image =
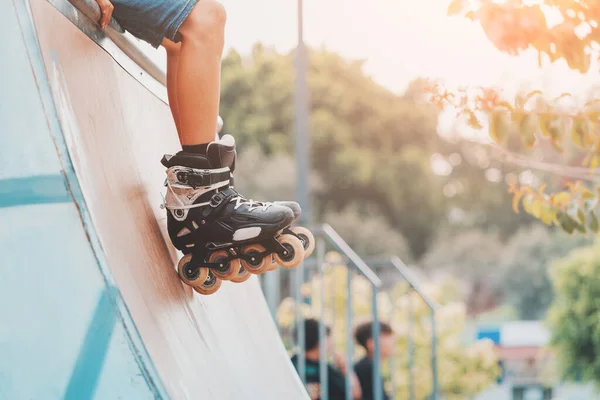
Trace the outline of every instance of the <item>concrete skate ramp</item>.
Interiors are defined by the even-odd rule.
[[[269,312],[257,278],[242,284],[224,282],[217,294],[202,297],[180,282],[174,267],[178,257],[167,242],[165,212],[159,208],[165,173],[159,161],[163,154],[178,151],[177,135],[166,102],[129,73],[107,52],[58,10],[57,1],[31,0],[13,0],[3,18],[10,20],[13,11],[20,21],[3,37],[27,44],[30,65],[12,73],[34,76],[46,121],[35,132],[51,144],[47,130],[56,121],[59,131],[54,138],[54,146],[39,144],[28,121],[15,122],[22,130],[9,127],[8,143],[19,149],[15,155],[8,144],[0,153],[3,165],[22,162],[21,155],[49,158],[59,170],[48,185],[57,185],[56,201],[69,207],[68,217],[52,219],[56,211],[46,210],[38,225],[44,225],[45,239],[40,238],[42,228],[34,226],[22,237],[32,241],[30,249],[35,250],[37,241],[50,240],[66,249],[83,246],[98,262],[78,260],[76,283],[70,272],[61,278],[62,268],[73,260],[65,254],[56,255],[49,251],[36,257],[46,262],[49,270],[56,268],[57,274],[49,286],[40,287],[50,298],[60,292],[65,300],[65,308],[44,311],[48,324],[60,319],[68,328],[70,318],[77,320],[81,307],[70,316],[63,313],[81,304],[96,305],[94,301],[81,301],[82,290],[69,292],[62,286],[79,284],[84,287],[96,277],[100,265],[107,294],[113,282],[117,300],[122,298],[124,305],[108,325],[99,320],[92,331],[118,325],[124,330],[120,352],[132,355],[140,367],[118,371],[120,380],[148,386],[150,390],[120,393],[121,398],[169,397],[175,399],[306,399],[307,395],[289,360]],[[26,197],[36,204],[37,195],[27,192],[28,183],[20,179],[17,185],[9,179],[4,183],[14,188],[4,192],[3,224],[21,225],[17,210],[28,216]],[[0,327],[5,322],[17,324],[8,339],[0,333],[0,350],[25,348],[19,333],[34,328],[39,336],[44,328],[29,318],[0,314]],[[0,375],[9,370],[8,383],[0,379],[0,397],[28,393],[10,385],[25,385],[26,368],[13,368],[0,361]],[[73,390],[73,379],[94,373],[85,369],[85,356],[82,352],[72,364],[74,369],[69,386]],[[24,242],[10,241],[14,234],[0,228],[0,247],[6,255],[10,242],[26,254]],[[68,391],[64,387],[37,397],[32,388],[31,398],[68,398]],[[45,343],[47,370],[35,372],[35,377],[52,371],[52,343]],[[27,353],[13,354],[16,358],[31,357],[30,363],[42,363],[29,347]],[[42,57],[37,61],[45,69],[42,74],[34,67],[36,52]],[[34,278],[23,279],[14,274],[12,284],[19,285]],[[86,233],[75,238],[64,233],[82,229]],[[45,300],[36,298],[40,292],[30,291],[43,311]],[[25,24],[27,17],[32,20],[35,33]],[[10,117],[8,109],[0,107],[3,117]],[[109,367],[101,356],[99,369]],[[50,95],[49,103],[43,101],[45,89]],[[22,189],[21,197],[13,193],[16,186]],[[25,52],[16,44],[11,52]],[[32,313],[30,309],[23,308],[18,314]],[[46,340],[55,340],[53,334],[49,331]],[[58,265],[55,256],[61,258],[65,264]],[[52,203],[52,192],[44,198]],[[49,385],[63,382],[56,378]],[[69,229],[65,218],[75,227]]]

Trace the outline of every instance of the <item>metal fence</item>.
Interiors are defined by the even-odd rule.
[[[409,291],[416,294],[426,303],[430,310],[431,338],[431,363],[432,385],[430,399],[438,400],[437,355],[437,334],[435,326],[436,304],[423,291],[408,267],[397,256],[384,260],[371,260],[365,263],[331,226],[324,224],[311,229],[316,239],[316,249],[313,255],[294,270],[290,271],[288,276],[289,294],[294,300],[294,313],[295,337],[289,337],[290,333],[282,331],[283,336],[288,336],[288,345],[298,357],[298,369],[301,380],[306,384],[305,369],[305,333],[303,327],[304,317],[301,308],[306,303],[312,304],[312,297],[317,296],[322,300],[318,303],[319,329],[320,398],[324,400],[329,398],[329,392],[327,370],[328,357],[325,347],[326,328],[325,323],[325,316],[337,312],[335,308],[327,310],[325,298],[332,294],[326,284],[325,274],[329,264],[325,258],[326,250],[333,250],[342,255],[346,269],[344,320],[345,354],[347,369],[345,379],[346,391],[346,399],[352,399],[351,383],[355,352],[353,332],[355,319],[353,283],[357,276],[362,276],[369,283],[371,300],[370,317],[374,347],[373,358],[373,399],[379,400],[383,399],[382,374],[382,363],[380,343],[380,321],[390,320],[393,313],[398,312],[399,303],[388,293],[391,307],[386,314],[380,308],[381,295],[387,295],[383,290],[383,282],[369,266],[385,266],[394,270],[407,282]],[[391,399],[415,399],[415,377],[413,371],[414,360],[413,331],[414,318],[410,300],[406,309],[408,315],[407,340],[409,347],[407,354],[394,354],[388,361],[387,369],[391,372],[389,392]],[[263,287],[270,309],[275,317],[280,304],[281,278],[282,272],[279,270],[263,275]],[[407,360],[408,388],[407,393],[400,393],[395,384],[394,374],[400,360]],[[318,283],[316,291],[311,291],[306,299],[306,293],[302,293],[302,286],[316,277]]]

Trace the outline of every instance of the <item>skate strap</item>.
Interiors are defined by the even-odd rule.
[[[214,170],[205,170],[189,168],[181,169],[176,172],[178,183],[190,186],[194,188],[205,187],[211,186],[215,184],[228,181],[230,178],[230,170],[227,166],[223,168]]]
[[[239,195],[233,188],[227,188],[222,191],[218,192],[213,195],[208,203],[209,207],[203,208],[201,212],[203,218],[207,217],[211,214],[223,204],[229,201],[233,197]]]

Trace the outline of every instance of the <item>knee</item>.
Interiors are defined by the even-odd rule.
[[[224,38],[224,31],[227,15],[224,6],[215,0],[199,0],[192,11],[181,26],[180,32],[184,40],[200,41],[204,43],[208,43],[223,46]]]

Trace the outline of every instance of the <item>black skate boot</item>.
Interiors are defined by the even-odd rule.
[[[308,258],[314,250],[315,246],[315,240],[310,230],[304,227],[288,227],[282,232],[288,234],[292,234],[301,240],[305,251],[304,258]],[[275,201],[273,204],[282,205],[291,209],[294,215],[294,223],[298,220],[302,212],[300,205],[296,202],[292,201]],[[219,136],[224,126],[224,122],[220,115],[217,117],[217,134],[215,140],[219,141]],[[235,160],[237,156],[233,148],[234,155],[234,159],[230,168],[231,172],[230,185],[233,189],[234,185],[234,180],[233,173],[235,169]],[[271,266],[269,267],[269,271],[276,269],[278,265],[274,257],[271,257]],[[241,276],[237,279],[242,279],[242,274]],[[227,137],[232,135],[223,135]]]
[[[212,294],[218,290],[222,279],[240,282],[248,278],[249,273],[260,274],[268,270],[273,259],[280,265],[287,268],[295,268],[305,256],[302,240],[290,233],[284,233],[294,221],[294,213],[289,207],[279,204],[248,200],[234,190],[230,183],[235,161],[235,143],[230,135],[226,135],[223,139],[210,143],[205,155],[180,152],[174,156],[164,155],[162,162],[167,169],[167,194],[164,205],[167,210],[168,233],[174,246],[185,254],[178,264],[178,271],[182,280],[201,294]]]
[[[284,234],[290,234],[295,236],[301,240],[304,250],[304,259],[308,258],[314,250],[315,246],[315,240],[313,235],[308,228],[297,226],[285,228],[283,231]],[[289,208],[294,214],[293,222],[297,221],[301,215],[301,207],[297,202],[291,201],[275,201],[271,203]],[[271,264],[268,269],[268,271],[276,270],[279,265],[273,255],[271,258]],[[233,182],[233,175],[231,178],[231,182]],[[268,203],[262,202],[260,204],[266,204]]]

